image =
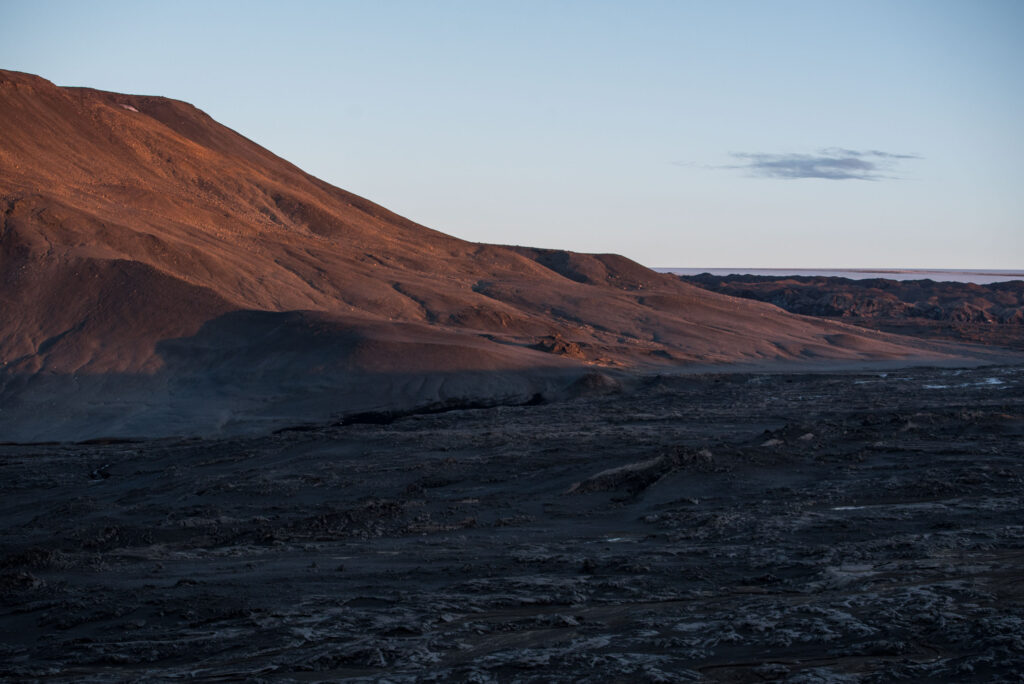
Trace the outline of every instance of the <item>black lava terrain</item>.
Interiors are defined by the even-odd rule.
[[[606,377],[588,383],[589,395],[563,403],[457,411],[283,432],[260,438],[0,447],[0,676],[7,681],[145,681],[193,678],[204,681],[749,682],[1018,681],[1024,665],[1024,366],[928,369],[808,374],[732,374],[652,377],[623,393]]]
[[[685,282],[715,292],[774,304],[792,313],[836,319],[864,327],[899,334],[1024,349],[1024,281],[1018,280],[983,284],[933,281],[929,279],[900,281],[882,278],[862,279],[816,276],[762,276],[742,274],[719,276],[705,274],[678,277]]]

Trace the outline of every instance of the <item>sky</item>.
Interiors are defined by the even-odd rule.
[[[56,83],[185,100],[308,172],[432,228],[474,241],[620,253],[651,267],[897,268],[1021,269],[1024,259],[1024,2],[1017,0],[692,1],[370,0],[355,2],[209,2],[0,0],[0,67],[38,74]]]

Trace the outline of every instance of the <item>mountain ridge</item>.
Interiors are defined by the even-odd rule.
[[[819,359],[854,361],[951,357],[956,351],[788,314],[773,306],[708,292],[615,255],[594,255],[538,248],[471,243],[419,225],[376,204],[319,180],[219,123],[194,106],[168,98],[59,87],[37,76],[0,70],[0,301],[5,315],[0,327],[0,395],[9,410],[0,416],[0,437],[47,400],[55,412],[85,416],[74,430],[52,429],[60,438],[90,436],[87,417],[96,398],[74,389],[84,374],[122,400],[113,377],[141,387],[152,381],[159,392],[210,393],[209,377],[224,377],[228,341],[210,323],[229,317],[254,367],[279,367],[286,356],[294,371],[269,378],[264,386],[236,377],[251,395],[225,399],[217,414],[245,413],[239,402],[284,406],[309,405],[304,382],[349,400],[328,400],[316,414],[321,418],[373,404],[413,404],[454,398],[416,390],[418,376],[491,373],[487,382],[448,382],[468,397],[499,392],[503,381],[530,394],[594,369],[667,369],[690,364]],[[340,341],[319,346],[324,370],[318,379],[298,353],[315,329]],[[164,434],[168,408],[155,399],[149,429]],[[343,340],[354,336],[378,353],[352,356]],[[268,337],[267,326],[283,326],[277,343],[261,349],[248,342]],[[303,315],[238,317],[242,311]],[[187,428],[190,419],[175,416],[175,430]],[[190,352],[206,364],[184,362]],[[18,435],[47,432],[15,428]],[[63,377],[70,390],[54,390]],[[224,344],[221,356],[205,352]],[[390,358],[399,347],[407,359]],[[382,342],[398,335],[398,347]],[[212,424],[195,414],[196,425]]]

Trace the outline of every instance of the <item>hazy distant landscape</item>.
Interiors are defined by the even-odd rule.
[[[884,273],[869,278],[860,273],[855,277],[815,273],[785,275],[776,273],[715,275],[708,273],[678,276],[684,281],[712,291],[773,304],[793,313],[845,321],[866,328],[922,338],[955,340],[1024,350],[1024,280],[1001,275],[960,272],[959,276],[937,281],[918,277],[896,278]]]
[[[871,279],[886,279],[899,281],[928,279],[933,281],[984,284],[1017,280],[1024,280],[1024,271],[1004,270],[994,269],[990,270],[918,269],[833,269],[763,268],[653,268],[659,272],[687,276],[694,276],[706,273],[717,276],[748,275],[771,277],[780,277],[789,276],[843,278],[856,280]]]

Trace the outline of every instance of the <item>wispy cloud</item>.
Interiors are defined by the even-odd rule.
[[[787,153],[777,154],[751,153],[731,153],[733,157],[742,163],[724,166],[716,168],[746,169],[754,176],[787,179],[867,180],[872,181],[897,178],[894,174],[896,165],[902,160],[919,159],[916,155],[892,153],[878,150],[859,151],[841,148],[825,148],[814,154]]]

